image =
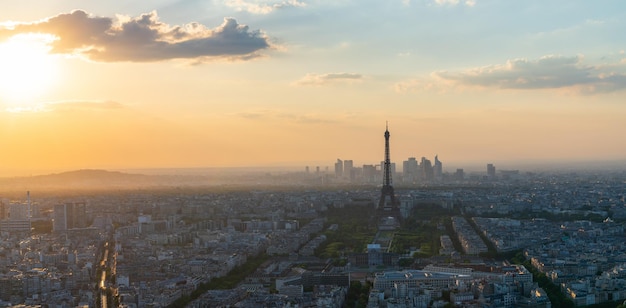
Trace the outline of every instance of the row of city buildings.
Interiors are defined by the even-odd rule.
[[[406,160],[402,162],[402,167],[399,171],[395,163],[390,163],[390,173],[396,184],[437,183],[446,182],[456,182],[468,179],[468,174],[461,168],[456,169],[453,173],[447,173],[443,171],[443,164],[436,155],[433,162],[425,157],[423,157],[419,160],[414,157],[410,157]],[[384,163],[376,164],[365,164],[360,167],[355,165],[353,160],[347,160],[337,159],[334,165],[333,179],[336,181],[355,183],[379,183],[382,179],[382,171]],[[487,164],[486,172],[480,176],[480,180],[485,180],[492,181],[498,179],[495,164]],[[515,173],[515,171],[504,171],[504,176],[509,177],[511,173]],[[312,173],[308,166],[304,168],[307,175]],[[321,174],[319,167],[316,167],[315,174]],[[324,173],[328,173],[327,169]]]
[[[40,210],[40,204],[31,202],[30,197],[30,192],[27,192],[27,197],[26,201],[16,201],[0,200],[0,232],[9,233],[19,233],[30,234],[33,221],[37,221],[46,220],[46,218]],[[85,202],[64,202],[53,205],[52,212],[53,231],[62,232],[70,229],[83,228],[87,227],[91,224],[90,220],[85,219],[86,215],[86,206]]]
[[[456,236],[462,244],[461,252],[454,249],[451,238],[441,237],[440,258],[425,260],[412,270],[399,270],[398,261],[402,256],[386,254],[382,247],[372,244],[367,251],[346,256],[348,264],[339,267],[313,257],[316,248],[324,242],[323,230],[338,230],[339,225],[327,226],[323,218],[327,209],[365,199],[361,206],[374,206],[381,192],[375,189],[350,190],[280,189],[256,188],[223,192],[175,191],[159,192],[127,192],[63,198],[53,197],[23,202],[3,201],[2,221],[46,221],[51,223],[53,233],[35,234],[9,228],[0,231],[0,306],[49,304],[58,307],[93,306],[97,302],[93,287],[102,243],[114,235],[116,260],[116,292],[120,302],[129,307],[163,307],[192,292],[201,284],[227,274],[229,270],[263,253],[275,257],[234,289],[207,292],[189,306],[202,307],[212,304],[255,306],[264,303],[287,307],[320,306],[340,306],[350,281],[371,282],[374,287],[368,298],[369,307],[442,307],[448,303],[478,307],[549,307],[545,294],[532,280],[523,267],[489,263],[474,256],[485,251],[480,233],[500,251],[522,250],[528,259],[578,305],[624,299],[626,252],[624,237],[625,200],[623,175],[532,175],[523,183],[491,183],[470,188],[466,185],[439,187],[433,190],[399,190],[400,210],[406,216],[422,202],[440,205],[467,215],[452,217]],[[571,221],[555,219],[556,215],[571,215]],[[478,226],[478,232],[470,224]]]

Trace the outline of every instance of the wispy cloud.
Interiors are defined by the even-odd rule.
[[[47,109],[50,109],[56,111],[63,111],[86,110],[110,110],[123,109],[127,107],[122,104],[114,101],[65,101],[61,102],[56,102],[48,103],[45,105]]]
[[[245,11],[254,14],[268,14],[278,9],[293,7],[302,7],[306,6],[306,3],[296,0],[272,1],[239,0],[229,0],[225,1],[226,5],[239,11]]]
[[[127,107],[119,102],[111,101],[88,101],[62,101],[41,103],[29,106],[10,107],[6,109],[7,112],[14,113],[23,113],[46,112],[63,112],[86,111],[113,110],[125,109]]]
[[[476,0],[425,0],[427,1],[421,0],[401,0],[402,4],[406,6],[411,6],[412,3],[416,3],[419,5],[425,5],[430,6],[434,5],[444,7],[455,7],[459,5],[464,5],[470,7],[476,6]]]
[[[458,72],[442,71],[435,72],[428,78],[415,79],[396,84],[396,90],[401,92],[430,90],[443,91],[464,88],[507,89],[522,90],[553,89],[561,89],[580,94],[592,94],[618,91],[626,89],[626,66],[622,63],[617,62],[611,65],[597,66],[584,64],[582,57],[546,56],[535,60],[523,59],[510,60],[503,64],[480,67]]]
[[[459,4],[463,4],[467,6],[473,6],[477,3],[476,2],[475,0],[463,0],[465,1],[457,0],[435,0],[436,5],[455,6]]]
[[[1,116],[3,112],[14,114],[23,113],[34,113],[43,112],[45,111],[42,106],[36,105],[38,106],[16,106],[8,107],[3,110],[0,110],[0,114]]]
[[[138,17],[118,16],[114,18],[92,16],[80,9],[67,14],[62,14],[39,21],[28,23],[12,23],[10,27],[0,28],[0,40],[23,33],[44,33],[54,35],[57,39],[50,43],[53,53],[84,55],[91,60],[108,62],[119,61],[132,61],[136,62],[159,61],[173,59],[190,59],[199,60],[207,58],[250,59],[258,56],[258,52],[271,47],[270,41],[266,34],[258,30],[252,31],[245,25],[238,24],[235,19],[225,18],[223,23],[214,29],[210,29],[196,22],[180,26],[172,26],[160,21],[156,12],[146,13]]]
[[[308,86],[319,86],[331,84],[342,83],[348,83],[357,82],[363,80],[363,76],[361,74],[349,73],[330,73],[326,74],[306,74],[303,78],[299,80],[294,83],[295,85]]]
[[[430,76],[424,77],[419,77],[413,78],[396,83],[393,87],[396,92],[403,93],[409,93],[430,92],[443,93],[448,92],[455,89],[457,87],[451,82],[447,81],[440,78],[433,72]]]
[[[263,110],[251,110],[239,112],[234,116],[242,117],[251,120],[277,120],[298,123],[307,124],[330,123],[335,123],[339,121],[329,118],[326,116],[322,116],[318,114],[301,114],[288,112],[277,110],[261,109]]]
[[[246,111],[241,111],[234,115],[248,119],[259,119],[267,117],[274,114],[275,113],[271,110],[250,110]]]

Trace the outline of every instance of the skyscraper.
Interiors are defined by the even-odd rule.
[[[433,171],[435,180],[441,180],[443,176],[442,167],[442,162],[438,159],[438,155],[436,155],[435,158],[434,166],[433,167]]]
[[[27,192],[27,203],[19,202],[11,202],[9,205],[9,210],[8,214],[4,213],[8,219],[2,220],[0,222],[0,231],[4,232],[8,232],[29,233],[31,230],[30,201],[30,194],[31,193]]]
[[[2,220],[6,218],[7,216],[5,202],[4,204],[3,200],[0,200],[0,220]]]
[[[21,220],[29,220],[28,211],[28,205],[22,203],[16,202],[10,204],[9,214],[10,216],[10,220],[16,221]]]
[[[337,159],[337,161],[335,164],[335,176],[338,177],[338,178],[343,176],[343,162],[341,159]]]
[[[489,179],[494,179],[496,175],[496,167],[492,164],[487,164],[487,175]]]
[[[54,206],[54,213],[53,230],[58,232],[62,231],[66,231],[70,229],[86,227],[86,207],[85,203],[79,202],[81,203],[72,203],[58,204]]]
[[[369,183],[376,183],[377,173],[376,166],[374,165],[363,165],[362,170],[362,175],[364,182]]]
[[[343,165],[343,173],[344,177],[351,179],[353,179],[354,175],[353,170],[353,161],[351,160],[344,160]]]
[[[409,157],[408,160],[404,161],[403,164],[403,181],[406,183],[413,183],[416,179],[418,167],[418,165],[417,161],[415,157]]]
[[[460,168],[458,168],[457,170],[456,168],[455,179],[458,181],[463,181],[465,178],[464,169]]]
[[[422,157],[420,167],[422,180],[427,181],[432,181],[434,177],[434,173],[431,161],[424,157]]]
[[[67,219],[66,204],[58,204],[54,206],[53,215],[53,231],[65,231],[68,229],[67,224]]]

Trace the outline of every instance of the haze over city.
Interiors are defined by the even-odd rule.
[[[550,1],[423,0],[363,1],[121,1],[91,2],[66,0],[47,2],[27,0],[0,9],[0,176],[30,175],[44,172],[83,169],[181,168],[330,165],[338,158],[354,160],[356,164],[379,163],[383,157],[383,132],[389,120],[392,160],[399,163],[409,157],[438,157],[448,166],[494,163],[503,168],[509,165],[554,162],[623,162],[626,157],[626,109],[624,105],[626,78],[626,2]]]
[[[196,307],[575,308],[626,308],[626,35],[626,1],[387,0],[383,1],[258,0],[48,1],[24,0],[0,5],[0,307]]]

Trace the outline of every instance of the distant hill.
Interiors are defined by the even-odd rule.
[[[112,190],[110,189],[122,190],[153,187],[168,187],[209,185],[208,178],[203,176],[187,176],[155,175],[133,174],[113,171],[90,169],[78,170],[52,174],[24,177],[0,178],[0,192],[32,190]]]
[[[79,170],[65,172],[45,175],[34,176],[30,178],[48,180],[80,180],[103,179],[124,179],[136,177],[143,177],[146,175],[136,174],[132,174],[115,171],[111,171],[95,169],[83,169]]]
[[[30,178],[34,180],[46,182],[60,182],[64,181],[75,182],[93,181],[97,182],[116,181],[127,181],[147,179],[155,176],[151,176],[138,174],[132,174],[115,171],[111,171],[94,169],[80,169],[82,170],[71,171],[53,174],[36,176]]]
[[[180,170],[174,169],[148,170],[148,174],[132,173],[94,169],[85,169],[44,175],[0,178],[0,198],[6,198],[23,196],[26,191],[72,194],[81,194],[86,192],[115,191],[119,192],[137,190],[170,190],[191,189],[195,191],[199,190],[226,191],[264,187],[278,186],[285,187],[305,185],[309,185],[308,177],[303,178],[304,173],[300,171],[296,172],[279,169],[239,168],[228,169],[214,168],[204,168],[206,169]]]

